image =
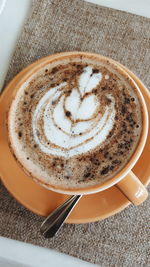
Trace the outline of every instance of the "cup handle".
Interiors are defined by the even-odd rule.
[[[133,203],[135,206],[139,205],[145,201],[148,196],[148,192],[144,186],[137,177],[131,170],[120,182],[116,184],[117,188],[127,197],[129,201]]]

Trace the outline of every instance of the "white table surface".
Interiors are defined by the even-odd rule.
[[[0,90],[2,86],[4,79],[6,75],[9,64],[14,47],[15,47],[16,41],[19,35],[21,30],[31,2],[30,0],[0,0]]]
[[[80,260],[76,258],[48,249],[21,242],[1,237],[0,240],[0,267],[32,267],[51,267],[91,267],[98,266]]]
[[[87,0],[85,1],[101,5],[103,6],[112,8],[124,11],[128,11],[127,12],[143,16],[150,18],[150,0]]]
[[[56,267],[60,266],[63,267],[81,267],[96,266],[79,260],[75,258],[51,250],[28,244],[1,237],[0,238],[0,267],[21,267],[26,266],[45,267],[49,266]],[[30,7],[31,0],[0,0],[0,63],[0,90],[1,88],[9,65],[10,59],[14,49],[26,16]],[[144,16],[150,18],[150,0],[88,0],[88,2],[92,2],[104,6],[114,8],[120,10],[126,11],[131,13]]]

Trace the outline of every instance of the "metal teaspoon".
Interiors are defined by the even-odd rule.
[[[41,234],[46,238],[51,238],[56,234],[63,224],[75,206],[82,196],[83,195],[73,195],[65,202],[48,215],[48,216],[43,222],[41,225],[40,230]]]

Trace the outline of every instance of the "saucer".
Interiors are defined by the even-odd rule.
[[[8,109],[12,98],[16,83],[32,68],[38,66],[38,64],[45,63],[49,58],[54,56],[48,56],[50,57],[43,58],[37,61],[22,71],[12,80],[4,91],[0,99],[0,171],[0,175],[3,183],[13,197],[24,206],[31,211],[39,215],[46,216],[54,209],[65,201],[69,196],[50,191],[36,183],[29,177],[23,171],[17,163],[11,153],[9,147],[8,142],[6,122]],[[68,223],[87,223],[102,220],[119,212],[131,204],[123,194],[114,185],[112,187],[104,191],[97,193],[83,196],[66,221]],[[147,159],[149,158],[150,142],[150,134],[148,134],[148,138],[143,152],[140,158],[132,170],[146,187],[150,181],[150,165]],[[126,68],[118,63],[117,63],[132,77],[139,87],[145,99],[150,116],[150,93],[136,76]]]

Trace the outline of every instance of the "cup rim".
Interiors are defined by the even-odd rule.
[[[43,181],[36,177],[32,174],[28,172],[18,159],[16,160],[24,171],[36,182],[47,189],[63,194],[74,195],[82,194],[83,195],[90,194],[103,191],[118,183],[122,179],[129,173],[138,160],[142,152],[146,142],[148,131],[148,113],[145,101],[143,96],[137,84],[127,72],[123,69],[121,65],[112,59],[111,58],[94,53],[73,51],[74,52],[65,52],[59,53],[44,57],[41,63],[41,59],[37,60],[37,64],[26,73],[17,84],[12,97],[10,107],[17,92],[23,83],[28,79],[36,72],[48,64],[54,61],[71,56],[87,56],[91,58],[95,58],[110,64],[114,66],[112,67],[127,78],[129,83],[136,88],[136,92],[140,101],[142,109],[143,124],[142,131],[141,135],[135,150],[128,162],[122,169],[111,178],[107,180],[102,183],[92,186],[75,189],[60,187],[49,184]],[[10,148],[12,152],[14,151],[10,143]],[[9,134],[9,126],[8,128],[8,136]],[[9,111],[8,113],[8,119],[9,117]]]

